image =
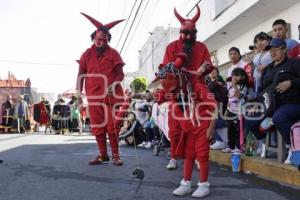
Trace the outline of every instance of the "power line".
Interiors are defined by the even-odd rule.
[[[138,22],[132,35],[131,36],[131,37],[125,50],[125,51],[124,55],[127,51],[128,47],[129,47],[134,36],[137,30],[137,28],[138,28],[142,18],[143,18],[143,16],[150,0],[147,0],[147,2],[142,12],[142,14]]]
[[[148,22],[149,24],[149,20],[150,22],[153,15],[154,14],[156,9],[159,2],[159,0],[157,0],[154,6],[153,7],[152,11],[149,17]]]
[[[116,47],[118,47],[124,32],[126,28],[130,18],[131,18],[131,16],[137,2],[137,0],[135,0],[134,4],[130,12],[128,19],[127,18],[126,23],[122,31],[118,41]]]
[[[201,1],[202,0],[199,0],[191,9],[186,15],[186,16],[190,16],[189,15],[194,9]]]
[[[136,19],[137,15],[144,0],[141,0],[139,5],[137,9],[134,17],[130,27],[128,31],[124,41],[122,47],[120,51],[120,55],[121,54],[125,45],[130,32],[133,25]]]
[[[159,47],[160,43],[165,37],[163,35],[158,42],[156,44],[153,49],[153,51],[157,49]],[[199,0],[186,15],[187,16],[190,14],[201,1],[202,0]],[[149,53],[143,61],[144,62],[140,64],[143,65],[152,55],[152,53]],[[172,17],[171,21],[170,19],[170,25],[172,21],[172,20],[176,18],[174,17]],[[171,32],[171,26],[169,26],[170,30]]]

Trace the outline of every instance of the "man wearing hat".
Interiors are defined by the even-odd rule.
[[[290,145],[290,131],[293,124],[300,119],[300,60],[293,58],[288,58],[287,53],[287,44],[285,40],[277,38],[273,38],[269,44],[266,48],[266,50],[270,50],[270,52],[273,62],[264,69],[262,73],[262,90],[264,90],[271,86],[274,86],[275,90],[273,90],[275,95],[275,108],[272,117],[273,124],[283,137],[285,142]],[[246,120],[246,128],[250,129],[255,135],[258,139],[262,139],[262,134],[259,129],[259,126],[263,119],[259,120]],[[287,159],[285,163],[289,163],[289,159]]]
[[[114,111],[124,100],[124,96],[122,88],[120,84],[124,77],[123,68],[125,64],[117,51],[109,46],[109,42],[111,38],[110,29],[123,20],[118,20],[107,24],[103,24],[91,17],[83,13],[80,14],[84,15],[97,29],[92,33],[91,38],[93,41],[93,45],[84,52],[81,57],[79,63],[79,69],[77,83],[77,89],[79,94],[81,94],[83,87],[83,81],[85,84],[85,91],[87,98],[90,115],[92,134],[95,135],[100,153],[95,159],[90,161],[89,164],[92,165],[107,163],[109,159],[107,152],[106,139],[106,135],[108,135],[112,151],[112,158],[113,164],[119,166],[123,164],[119,156],[118,141],[118,128],[114,123]]]

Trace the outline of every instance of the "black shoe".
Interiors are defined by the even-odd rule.
[[[105,163],[108,163],[109,161],[109,157],[106,155],[101,155],[97,156],[93,161],[92,159],[89,163],[89,165],[97,165]]]

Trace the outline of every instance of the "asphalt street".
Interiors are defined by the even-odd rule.
[[[121,167],[112,165],[111,163],[94,166],[89,166],[88,161],[93,158],[98,152],[93,136],[87,135],[46,135],[41,133],[37,134],[0,134],[0,159],[5,160],[0,166],[0,200],[103,200],[144,199],[156,199],[160,200],[181,199],[194,199],[189,195],[182,197],[173,197],[172,190],[176,188],[181,180],[182,170],[182,162],[177,170],[169,171],[165,168],[168,161],[165,156],[167,151],[161,151],[158,156],[153,156],[152,150],[140,148],[136,150],[132,147],[121,145],[120,149],[121,153],[121,157],[124,163]],[[249,200],[260,199],[283,200],[288,199],[295,200],[299,200],[300,196],[300,188],[285,185],[258,177],[252,174],[233,173],[229,167],[218,165],[212,162],[211,165],[209,181],[211,185],[211,194],[204,199],[222,200],[229,199]],[[137,179],[133,178],[132,173],[137,165],[144,171],[145,175],[138,193],[135,192],[138,183]],[[198,171],[194,168],[193,177],[193,188],[196,189]]]

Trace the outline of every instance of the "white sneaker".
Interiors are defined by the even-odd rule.
[[[173,190],[173,195],[180,196],[186,195],[192,192],[191,183],[190,181],[185,181],[183,178],[180,183],[180,185],[177,189]]]
[[[292,163],[290,159],[291,159],[292,153],[290,148],[289,150],[288,157],[287,158],[284,162],[284,164],[286,164],[291,165]]]
[[[231,153],[233,150],[228,147],[224,149],[223,148],[222,152],[227,153]]]
[[[260,156],[261,158],[265,158],[266,156],[266,145],[263,143],[261,147],[261,151]]]
[[[151,142],[147,142],[145,146],[143,146],[147,149],[151,148],[152,146]]]
[[[242,151],[240,149],[236,148],[233,150],[231,150],[231,153],[242,153]]]
[[[172,170],[177,168],[176,160],[175,159],[171,159],[166,167],[168,170]]]
[[[210,149],[217,150],[221,150],[226,148],[226,146],[224,142],[220,141],[216,141],[213,145],[210,145]]]
[[[210,184],[207,182],[200,183],[200,182],[196,185],[198,185],[198,188],[193,192],[192,197],[196,197],[199,198],[204,197],[210,194],[210,192],[209,188]]]
[[[146,142],[143,142],[137,146],[140,147],[144,148],[145,147],[147,143]]]

